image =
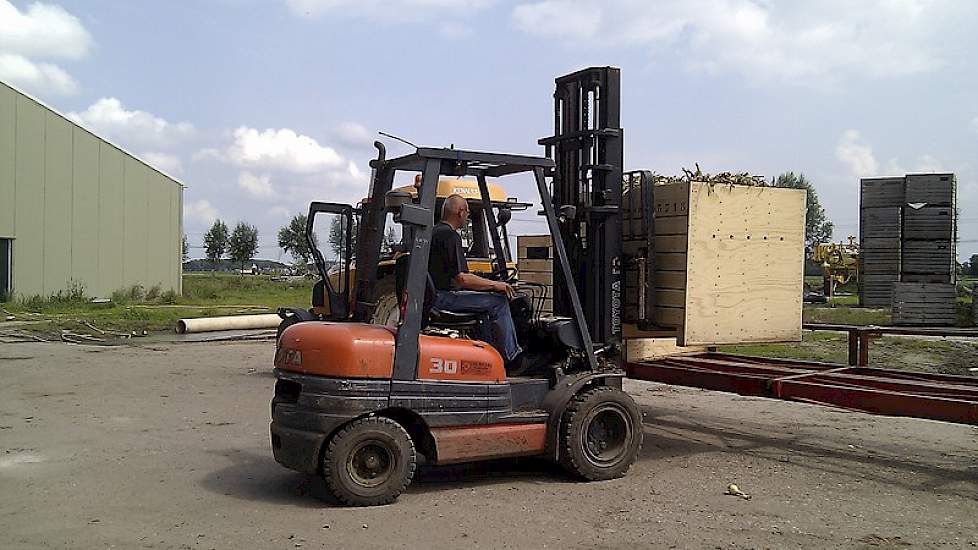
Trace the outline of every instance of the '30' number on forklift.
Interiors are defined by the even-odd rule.
[[[431,359],[432,365],[431,363],[430,374],[456,374],[458,371],[458,360],[445,359],[434,357]]]

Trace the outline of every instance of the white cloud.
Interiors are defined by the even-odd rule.
[[[268,213],[270,217],[287,221],[291,219],[294,214],[287,207],[283,206],[276,206],[269,209]]]
[[[26,90],[43,93],[45,92],[57,95],[71,95],[77,92],[78,86],[75,80],[66,72],[58,66],[47,63],[36,63],[20,55],[0,52],[0,79]]]
[[[915,172],[941,172],[946,171],[943,162],[931,155],[923,155],[918,160],[914,169]]]
[[[45,4],[37,2],[30,5],[25,14],[7,0],[0,0],[0,51],[15,52],[29,57],[75,59],[80,59],[86,57],[92,42],[91,37],[78,19],[59,6]]]
[[[977,116],[971,120],[970,125],[971,130],[977,133],[978,133],[978,116]]]
[[[313,138],[299,134],[290,129],[267,129],[263,131],[240,126],[234,133],[234,142],[223,151],[208,149],[198,152],[195,158],[217,157],[241,167],[288,171],[294,173],[312,173],[343,167],[344,160],[333,148],[321,145]]]
[[[370,147],[374,140],[374,136],[363,125],[353,122],[343,122],[336,128],[335,133],[339,141],[345,145],[352,147]]]
[[[711,73],[732,72],[756,79],[783,79],[810,83],[838,77],[890,77],[921,74],[941,67],[947,54],[943,30],[978,12],[978,4],[879,0],[865,1],[831,0],[809,3],[790,2],[782,3],[751,0],[664,0],[657,2],[636,2],[632,0],[609,0],[584,7],[576,0],[544,0],[515,6],[511,15],[514,26],[530,34],[551,37],[566,37],[567,45],[586,48],[629,47],[646,48],[651,54],[680,59],[688,69]]]
[[[564,0],[545,0],[539,2],[519,5],[515,7],[512,13],[513,21],[517,28],[527,33],[548,36],[573,36],[578,39],[585,39],[594,38],[601,26],[602,7],[596,4],[586,5],[577,4]]]
[[[173,123],[147,112],[138,110],[127,110],[117,98],[101,98],[81,113],[71,112],[67,114],[68,117],[98,134],[117,141],[126,146],[134,145],[160,147],[172,146],[194,135],[195,130],[192,124],[185,122]]]
[[[203,227],[210,226],[214,221],[220,217],[219,211],[211,205],[209,201],[205,199],[201,199],[196,201],[185,204],[184,209],[184,217],[189,220],[194,222]]]
[[[274,191],[271,184],[271,179],[269,175],[256,175],[247,171],[239,173],[238,182],[238,186],[254,198],[262,199],[271,197],[275,195]]]
[[[157,152],[145,152],[138,155],[144,160],[152,166],[171,175],[177,176],[182,175],[183,171],[182,162],[178,156]]]
[[[849,129],[844,132],[839,141],[835,151],[837,159],[846,164],[851,174],[857,177],[875,176],[880,166],[875,158],[871,147],[863,142],[859,132],[853,129]]]
[[[295,15],[316,17],[329,16],[365,19],[392,24],[415,23],[432,20],[444,20],[451,17],[470,17],[492,5],[496,0],[286,0],[286,4]]]
[[[77,18],[58,6],[36,2],[31,4],[24,13],[7,0],[0,0],[0,79],[33,92],[60,95],[70,95],[77,92],[78,86],[74,79],[60,66],[42,61],[53,59],[77,60],[85,57],[91,48],[92,38]]]

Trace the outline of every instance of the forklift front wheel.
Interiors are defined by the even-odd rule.
[[[395,421],[384,417],[368,417],[354,421],[335,434],[329,442],[323,458],[323,476],[329,490],[339,501],[352,506],[372,506],[392,503],[410,483],[415,472],[417,459],[415,447],[407,431]]]
[[[634,461],[641,446],[643,435],[641,410],[629,395],[618,389],[610,387],[598,387],[583,392],[575,397],[564,412],[561,424],[561,464],[574,476],[589,481],[613,479],[624,475]]]

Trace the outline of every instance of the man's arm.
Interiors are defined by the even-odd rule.
[[[466,272],[459,272],[453,279],[454,283],[460,288],[467,290],[482,291],[489,291],[502,293],[509,299],[515,298],[515,289],[510,285],[504,282],[490,280],[474,274]]]

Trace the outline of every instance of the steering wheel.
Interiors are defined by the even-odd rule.
[[[504,282],[509,283],[516,281],[518,274],[518,270],[514,267],[506,267],[505,271],[501,277],[499,272],[493,271],[489,277],[491,280],[495,280]]]

